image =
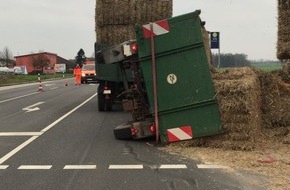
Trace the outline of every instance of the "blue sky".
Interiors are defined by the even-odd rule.
[[[95,0],[10,0],[8,1],[0,0],[0,51],[6,46],[11,50],[14,56],[45,51],[56,53],[60,56],[69,59],[73,59],[80,48],[83,48],[87,56],[93,55],[93,48],[95,40],[95,24],[94,20],[95,12]],[[243,53],[247,54],[249,59],[267,59],[276,60],[277,22],[277,8],[276,1],[270,0],[203,0],[173,0],[173,14],[178,15],[201,9],[201,16],[202,20],[206,21],[206,28],[210,31],[219,31],[221,34],[221,53]]]

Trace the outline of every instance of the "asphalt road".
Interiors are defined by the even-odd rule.
[[[122,141],[114,139],[112,128],[129,120],[131,116],[122,112],[120,106],[115,106],[113,112],[97,112],[97,84],[84,84],[80,86],[73,85],[72,79],[68,79],[69,85],[65,87],[65,80],[42,83],[43,91],[38,93],[39,83],[34,84],[0,88],[0,189],[11,190],[18,190],[51,189],[56,190],[71,189],[124,190],[156,190],[192,190],[196,189],[200,190],[227,189],[231,190],[240,189],[253,189],[249,185],[242,182],[234,175],[219,168],[210,167],[206,169],[200,167],[199,163],[184,158],[180,155],[171,155],[162,151],[155,146],[149,146],[154,143],[154,139],[148,139],[137,141]]]

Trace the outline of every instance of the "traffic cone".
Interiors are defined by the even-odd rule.
[[[40,80],[39,83],[38,92],[43,92],[43,88]]]

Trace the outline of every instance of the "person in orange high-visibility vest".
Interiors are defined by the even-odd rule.
[[[79,65],[78,63],[74,69],[75,84],[76,85],[81,85],[81,69]]]

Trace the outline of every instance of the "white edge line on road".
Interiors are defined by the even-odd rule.
[[[21,166],[17,168],[20,170],[47,170],[51,169],[52,165],[21,165]]]
[[[58,87],[54,87],[49,90],[54,90],[60,88]]]
[[[199,164],[196,166],[200,169],[226,169],[230,167],[220,165],[216,165],[204,164]]]
[[[8,99],[0,101],[0,103],[8,102],[9,101],[21,98],[32,95],[39,93],[40,92],[36,92],[32,93],[20,96]]]
[[[110,164],[109,169],[143,169],[143,165],[111,165]]]
[[[159,169],[187,169],[187,166],[183,164],[173,164],[169,165],[160,165]]]
[[[42,128],[41,132],[45,132],[52,128],[53,127],[58,123],[64,119],[78,109],[89,101],[97,95],[97,93],[96,93],[82,103],[75,108],[70,111],[55,121],[43,129]]]
[[[8,165],[0,165],[0,170],[4,170],[8,168],[10,166]]]
[[[95,165],[66,165],[63,169],[69,170],[70,169],[95,169],[98,167]]]
[[[32,137],[14,149],[0,159],[0,165],[11,157],[22,149],[26,146],[32,142],[37,138],[40,136],[34,136]],[[90,97],[81,104],[69,112],[64,115],[60,118],[56,120],[56,121],[49,125],[40,132],[44,132],[43,133],[47,131],[65,118],[72,113],[89,101],[97,95],[97,93],[96,93]]]
[[[43,132],[0,132],[0,136],[39,136],[43,134]]]
[[[30,138],[26,141],[11,151],[0,159],[0,165],[15,154],[23,148],[29,144],[37,138],[40,136],[34,136]]]

